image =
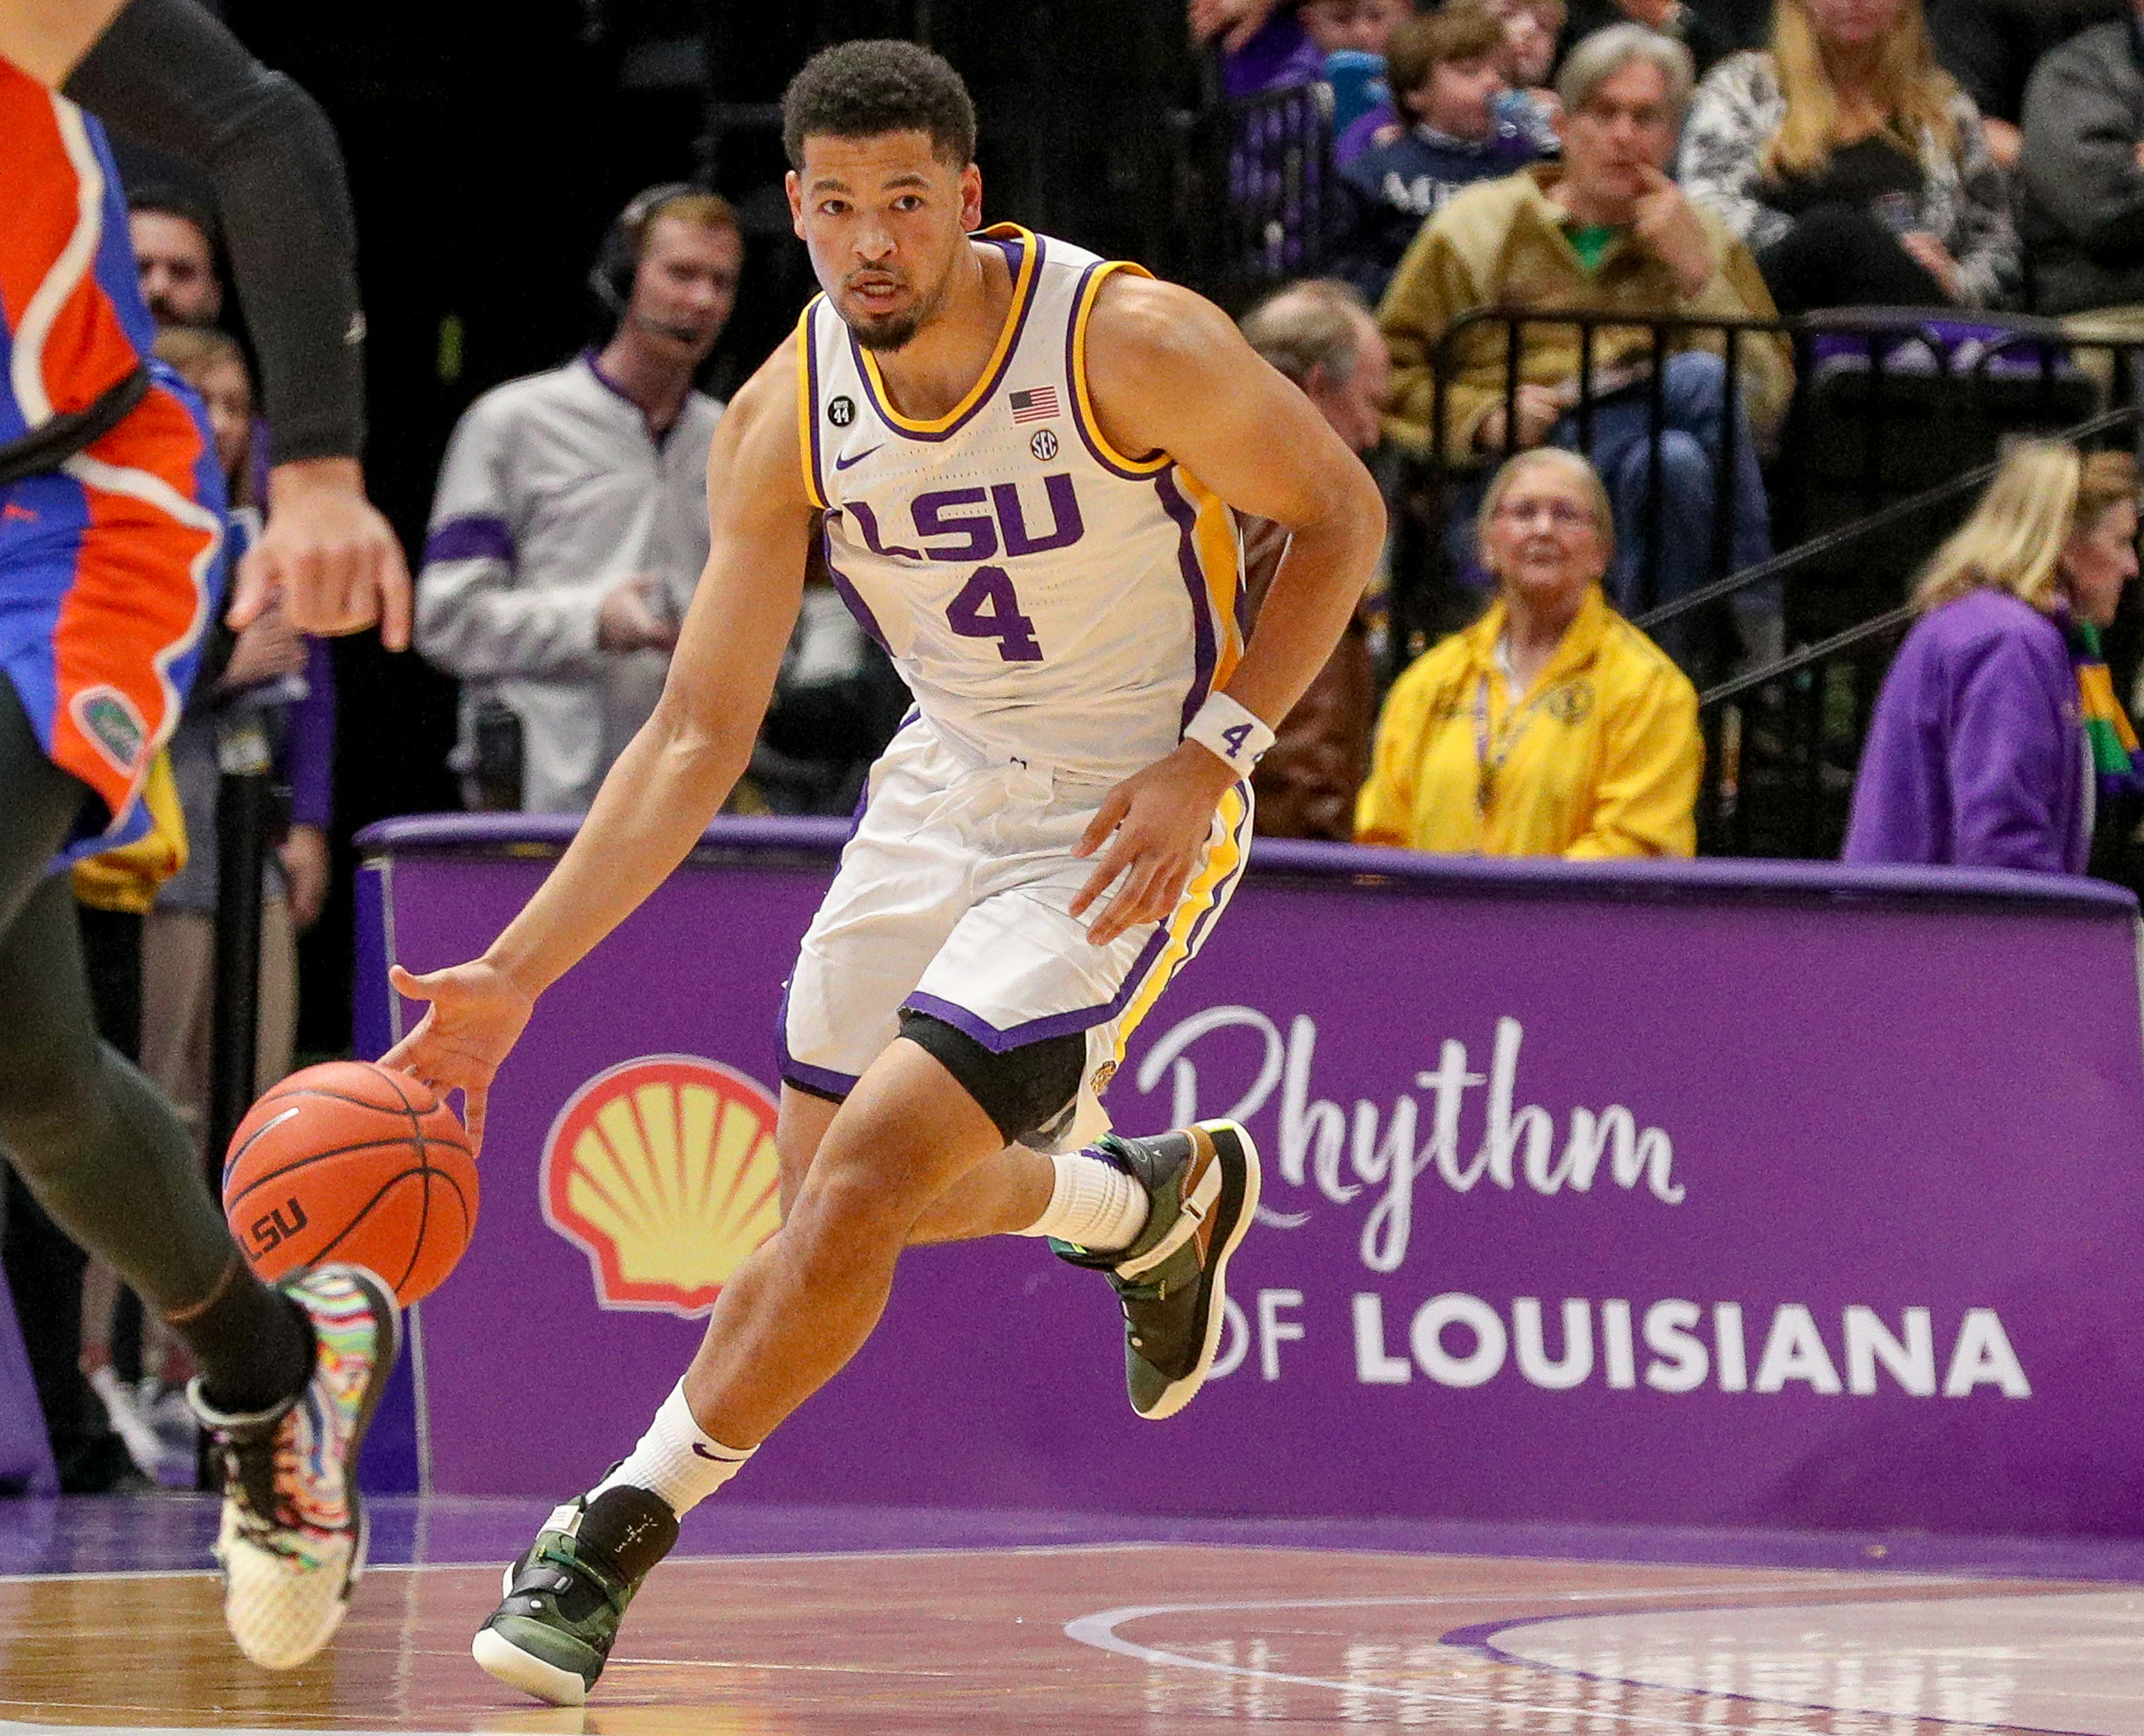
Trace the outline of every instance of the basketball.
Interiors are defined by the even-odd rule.
[[[335,1062],[307,1068],[281,1081],[253,1106],[233,1136],[223,1172],[223,1200],[231,1231],[255,1271],[267,1281],[324,1261],[348,1262],[367,1267],[389,1284],[404,1306],[424,1298],[447,1277],[468,1245],[480,1203],[477,1170],[462,1123],[428,1087],[409,1076],[364,1062]]]

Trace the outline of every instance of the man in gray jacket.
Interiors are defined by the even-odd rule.
[[[2023,146],[2019,159],[2020,231],[2033,263],[2034,307],[2049,315],[2144,304],[2144,35],[2134,15],[2092,27],[2051,51],[2041,60],[2028,84],[2023,110]]]
[[[442,468],[418,589],[416,639],[424,654],[463,681],[459,738],[453,762],[475,804],[474,787],[519,785],[519,806],[527,812],[585,812],[612,762],[652,711],[696,577],[709,554],[704,472],[722,403],[692,388],[692,376],[716,341],[733,308],[743,245],[734,212],[716,195],[674,184],[649,189],[622,213],[591,277],[591,286],[619,317],[614,337],[559,368],[507,383],[481,396],[461,417]]]

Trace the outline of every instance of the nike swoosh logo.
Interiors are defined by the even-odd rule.
[[[838,471],[844,470],[865,460],[881,449],[882,443],[851,458],[836,457],[835,468]]]
[[[733,1459],[709,1451],[699,1442],[695,1441],[690,1444],[693,1453],[701,1457],[717,1463],[728,1464],[737,1462]]]

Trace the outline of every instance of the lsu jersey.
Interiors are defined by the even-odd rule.
[[[1002,250],[1014,285],[1010,305],[983,374],[963,401],[935,419],[906,416],[891,403],[877,364],[823,295],[806,308],[799,324],[800,437],[809,498],[825,512],[824,539],[831,580],[863,625],[887,651],[937,732],[980,760],[1023,761],[1081,780],[1114,781],[1169,753],[1212,688],[1234,671],[1245,634],[1241,531],[1231,509],[1165,451],[1127,455],[1110,445],[1095,417],[1085,366],[1088,329],[1098,295],[1112,273],[1141,270],[1015,226],[1000,225],[979,238]]]

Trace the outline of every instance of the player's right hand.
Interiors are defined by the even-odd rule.
[[[270,473],[267,518],[261,536],[241,562],[226,623],[240,631],[257,619],[277,596],[292,627],[298,632],[326,637],[353,633],[379,623],[381,640],[389,651],[404,651],[410,643],[412,606],[410,578],[401,546],[388,522],[365,496],[361,469],[353,459],[320,459],[277,466]]]
[[[482,959],[418,977],[398,965],[390,966],[390,984],[403,997],[431,1003],[421,1022],[381,1059],[380,1065],[405,1071],[429,1085],[442,1098],[455,1088],[464,1092],[464,1118],[474,1154],[481,1151],[490,1084],[533,1013],[534,1000],[504,971]]]

